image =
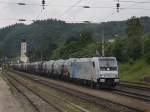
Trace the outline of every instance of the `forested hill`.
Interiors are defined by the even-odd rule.
[[[98,24],[88,23],[66,23],[62,21],[54,20],[49,19],[49,20],[40,21],[36,21],[33,23],[29,25],[19,24],[17,24],[0,29],[0,47],[4,55],[11,56],[16,56],[20,54],[20,43],[21,39],[26,39],[28,43],[28,47],[30,55],[35,53],[33,52],[37,52],[40,56],[41,51],[43,52],[47,52],[49,56],[50,54],[51,56],[52,51],[57,48],[58,44],[60,45],[63,42],[68,38],[73,37],[77,38],[78,36],[79,38],[80,33],[85,31],[91,33],[93,38],[98,39],[102,38],[103,30],[104,29],[106,38],[112,38],[116,37],[116,35],[120,36],[124,36],[126,33],[125,34],[126,28],[126,21],[110,22]],[[144,27],[144,32],[150,32],[150,18],[148,17],[141,17],[140,20]]]

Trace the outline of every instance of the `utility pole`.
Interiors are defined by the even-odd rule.
[[[103,42],[96,42],[96,56],[101,56],[100,51],[101,47],[101,43]]]
[[[102,37],[102,57],[106,56],[105,55],[105,45],[104,47],[105,39],[104,41],[105,35],[104,30],[103,28]]]
[[[43,61],[43,52],[41,50],[41,61]]]

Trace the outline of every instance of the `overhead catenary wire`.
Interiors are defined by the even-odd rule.
[[[85,20],[83,21],[79,20],[81,21],[75,20],[77,21],[72,20],[74,21],[67,21],[65,22],[74,23],[100,23],[100,21],[93,21]],[[20,21],[23,19],[19,19],[15,18],[17,19],[7,18],[0,18],[0,21]],[[24,19],[24,21],[34,21],[38,20],[38,19],[41,15],[43,12],[43,10],[41,10],[41,12],[35,17],[37,18],[30,20],[32,19]],[[120,8],[120,10],[131,10],[129,9],[138,10],[145,10],[149,11],[150,9],[145,9],[141,8],[143,9],[139,8]],[[116,13],[116,11],[113,11],[115,12],[111,12],[108,16],[107,14],[107,18],[106,16],[105,19],[101,19],[101,21],[105,21],[110,17]],[[22,22],[23,22],[23,21],[22,20]]]
[[[125,0],[120,0],[120,2],[133,3],[146,4],[148,3],[149,5],[150,1],[137,1]],[[116,1],[118,0],[113,0]]]
[[[26,6],[24,5],[37,6],[43,6],[40,4],[32,3],[28,4],[30,3],[18,2],[10,2],[4,1],[0,1],[0,4],[6,4],[19,5]]]
[[[106,56],[105,55],[105,44],[104,46],[105,42],[105,30],[103,26],[102,35],[102,47],[101,45],[102,49],[102,52],[101,50],[102,54],[102,57]],[[104,18],[104,22],[106,22],[108,18],[109,18],[115,14],[116,12],[117,11],[112,11],[114,12],[110,12],[112,13]],[[117,10],[118,14],[119,13],[120,7],[120,0],[117,0],[117,6],[116,4]],[[122,8],[120,9],[123,10],[134,6],[136,4],[132,5]]]
[[[23,19],[19,18],[21,19],[13,18],[0,18],[0,21],[18,21],[22,22],[29,21],[35,21],[33,20],[27,19]]]
[[[52,5],[45,4],[44,6],[46,7],[69,7],[68,11],[70,11],[71,8],[77,7],[78,9],[78,7],[81,8],[90,8],[90,9],[94,8],[101,9],[106,9],[104,8],[109,9],[114,9],[114,7],[102,6],[97,6],[83,5],[74,5],[76,6],[68,5],[54,5],[50,4]],[[33,3],[29,4],[30,3],[16,2],[10,2],[0,1],[0,3],[3,3],[12,4],[26,6],[26,5],[35,6],[43,6],[42,4],[37,4]],[[129,8],[127,9],[136,10],[150,10],[149,8]],[[150,3],[150,2],[132,2],[135,3]],[[124,1],[119,1],[122,2],[126,2]],[[125,1],[128,2],[130,1]],[[123,9],[125,8],[120,8]],[[79,0],[81,1],[83,0]]]
[[[149,11],[150,9],[146,8],[134,8],[130,7],[135,5],[131,5],[131,6],[120,8],[120,10],[145,10]],[[0,21],[22,21],[23,23],[23,19],[19,19],[15,18],[16,19],[12,18],[0,18]],[[82,21],[81,20],[79,21],[65,21],[71,23],[77,23],[75,22],[80,23],[78,22],[85,23],[91,23],[89,22],[94,23],[100,23],[97,21],[90,21],[86,20]],[[31,20],[32,19],[24,19],[24,21],[34,21],[38,20],[38,19],[41,15],[43,12],[43,11],[42,9],[38,15],[37,15],[35,19]],[[116,11],[114,11],[109,14],[103,19],[101,19],[101,21],[105,21],[110,17],[116,13]]]
[[[38,6],[43,6],[42,4],[32,3],[18,2],[10,2],[6,1],[2,0],[4,1],[0,1],[0,4],[6,4],[19,5],[25,5]],[[150,1],[139,1],[125,0],[120,0],[120,2],[132,3],[145,4],[149,4],[150,2]],[[115,0],[113,1],[117,1],[119,0]],[[42,1],[43,3],[45,2],[43,1]],[[46,5],[45,6],[49,6],[47,5]],[[79,1],[80,3],[80,0]],[[81,1],[82,1],[83,0],[81,0]],[[77,2],[77,4],[78,4],[78,3]]]
[[[42,8],[40,12],[36,17],[35,20],[39,20],[38,19],[42,14],[44,10],[46,5],[46,1],[44,0],[42,0],[41,5],[42,3]]]
[[[82,8],[112,8],[112,7],[90,7],[90,6],[77,6],[77,4],[79,4],[82,0],[80,0],[77,2],[77,4],[74,5],[69,8],[62,15],[59,15],[62,17],[63,16],[66,15],[67,12],[70,11],[71,8],[73,8],[73,7],[82,7]],[[117,6],[117,12],[119,12],[120,9],[122,9],[122,10],[127,9],[127,7],[124,8],[120,8],[120,0],[117,0],[119,2],[116,5]],[[138,10],[142,10],[143,9],[143,10],[149,10],[149,9],[144,9],[144,8],[128,8],[134,10],[135,9],[137,10],[138,9]],[[111,13],[112,16],[115,12]],[[78,3],[78,2],[80,2]],[[108,16],[109,17],[109,16]]]
[[[134,8],[132,7],[137,5],[135,4],[131,5],[125,7],[121,7],[119,6],[120,11],[121,10],[134,9],[132,10],[136,9],[137,11],[137,9],[144,10],[150,10],[150,9],[142,8]],[[105,21],[110,17],[116,13],[116,11],[114,11],[112,12],[103,19]],[[116,0],[119,2],[120,2],[120,0]]]
[[[120,8],[120,4],[119,0],[118,1],[116,5],[117,11],[118,13]]]
[[[35,20],[39,20],[38,19],[42,14],[44,10],[42,8],[40,12],[36,17]]]
[[[77,2],[72,5],[66,10],[61,14],[57,16],[60,16],[60,18],[67,14],[67,12],[69,12],[72,8],[76,6],[84,0],[78,0]]]
[[[78,0],[77,2],[70,6],[71,5],[54,5],[50,4],[52,5],[46,5],[45,3],[45,6],[58,7],[70,7],[64,12],[65,13],[61,15],[63,16],[64,15],[74,7],[85,8],[101,8],[99,9],[104,8],[115,9],[115,7],[101,6],[103,7],[99,6],[92,6],[84,5],[86,6],[79,5],[77,4],[81,3],[82,0]],[[128,10],[126,9],[131,10],[150,10],[149,8],[136,8],[132,6],[134,5],[132,5],[128,7],[120,7],[120,10],[126,10],[124,9]],[[30,4],[24,3],[12,2],[8,2],[0,1],[0,3],[8,3],[12,4],[25,5],[37,5],[42,6],[42,4]],[[13,19],[5,18],[1,18],[0,21],[11,20],[16,20],[21,21],[18,19]],[[39,13],[34,21],[38,20],[38,19],[41,15],[43,11],[42,9],[40,12],[41,13]],[[112,13],[108,16],[105,18],[108,18],[112,15],[114,14],[114,12]],[[33,21],[31,20],[26,20],[26,19],[23,21]],[[106,20],[108,19],[103,19]],[[136,1],[135,3],[137,3]],[[72,22],[74,22],[73,20]],[[120,1],[121,3],[121,0]]]
[[[119,5],[120,9],[121,10],[150,10],[149,8],[136,8],[132,7],[137,5],[138,4],[134,3],[135,4],[124,7],[120,7]],[[117,11],[113,11],[105,17],[103,17],[105,18],[100,20],[106,22],[108,19],[109,18],[113,16],[116,12]],[[72,22],[76,22],[89,23],[101,23],[97,21],[69,21]],[[107,8],[116,9],[113,7],[103,7],[105,6],[101,7],[94,7],[88,6],[88,8]],[[76,7],[84,7],[82,6],[73,6]],[[120,0],[119,1],[120,3]]]
[[[78,5],[78,4],[82,2],[82,0],[78,0],[77,2],[72,5],[54,5],[50,4],[52,5],[46,5],[45,3],[46,8],[47,6],[54,7],[70,7],[61,15],[64,16],[69,11],[73,8],[75,7],[84,8],[101,8],[99,9],[103,8],[106,8],[115,9],[115,7],[101,6],[103,7],[99,6],[92,6],[84,5],[86,6]],[[36,17],[36,18],[32,20],[28,19],[18,19],[4,18],[0,18],[0,21],[10,21],[8,20],[17,21],[23,22],[28,21],[34,21],[38,20],[38,19],[41,15],[43,11],[42,9],[40,12]],[[138,3],[150,3],[148,2],[134,2],[136,4],[126,7],[120,7],[120,10],[128,10],[126,9],[131,10],[150,10],[150,9],[146,8],[134,8],[133,6]],[[16,4],[19,5],[31,5],[42,6],[42,4],[30,4],[24,3],[12,2],[8,2],[0,1],[0,3]],[[89,21],[86,20],[82,21],[65,21],[71,23],[77,23],[75,22],[82,23],[91,23],[89,22],[94,23],[100,23],[97,21]],[[110,14],[103,19],[103,21],[105,21],[113,15],[115,14],[115,12],[111,12],[111,14]],[[126,1],[120,0],[120,2],[132,2],[134,1],[128,1],[130,0]],[[115,0],[113,1],[117,1],[119,0]]]
[[[133,5],[126,7],[121,8],[120,6],[120,2],[121,1],[117,0],[118,1],[117,6],[117,11],[118,13],[120,9],[123,10],[127,9],[130,10],[150,10],[150,9],[146,8],[135,8],[131,7],[136,5]],[[114,7],[105,7],[95,6],[97,7],[91,6],[73,6],[71,7],[76,7],[89,8],[101,8],[99,9],[104,8],[108,9],[109,8],[114,9]],[[64,14],[63,12],[63,16],[66,15],[67,10]],[[115,13],[114,11],[112,15]],[[66,6],[64,6],[64,7],[68,7]],[[70,10],[69,9],[69,11],[70,11]],[[61,16],[62,18],[62,15]],[[63,6],[62,6],[62,7],[63,7]]]
[[[18,19],[14,18],[16,19],[12,18],[14,19],[10,18],[0,18],[0,21],[13,21],[11,20],[16,21],[24,22],[27,21],[36,21],[38,18],[42,13],[45,8],[46,4],[46,1],[44,0],[42,0],[42,2],[40,6],[44,7],[43,8],[40,12],[40,15],[39,13],[35,20],[23,19]],[[16,2],[6,2],[0,1],[1,4],[2,2],[5,3],[12,3],[10,4],[14,3],[12,4],[25,5],[39,5],[37,4],[29,4],[18,2],[20,3]]]
[[[45,7],[46,1],[44,0],[42,0],[42,5],[44,11]]]

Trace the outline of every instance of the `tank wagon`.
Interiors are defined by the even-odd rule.
[[[98,85],[101,87],[115,87],[119,82],[118,66],[117,61],[115,57],[94,57],[92,58],[71,58],[67,60],[53,60],[42,62],[27,63],[21,64],[14,64],[13,67],[16,70],[38,74],[48,77],[52,77],[57,78],[68,80],[77,80],[86,84],[94,86]]]

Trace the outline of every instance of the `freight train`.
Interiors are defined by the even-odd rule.
[[[110,88],[114,87],[119,83],[119,79],[118,66],[117,61],[115,57],[94,57],[90,58],[72,58],[65,60],[56,60],[44,61],[28,63],[24,63],[16,64],[12,65],[13,69],[17,70],[31,73],[35,74],[39,74],[46,77],[50,77],[63,79],[68,80],[73,80],[71,81],[77,80],[85,84],[94,86],[105,87],[110,87]]]

